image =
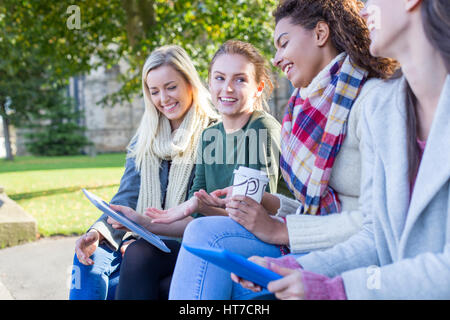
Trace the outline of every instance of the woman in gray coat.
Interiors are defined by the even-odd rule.
[[[450,108],[450,3],[446,0],[413,0],[405,1],[369,0],[363,15],[367,20],[371,34],[371,51],[372,55],[395,58],[402,66],[403,77],[384,82],[384,95],[373,95],[363,114],[363,129],[362,178],[360,206],[368,214],[361,231],[346,241],[326,251],[316,252],[296,259],[292,256],[277,259],[254,257],[250,259],[283,275],[282,279],[270,283],[268,288],[278,299],[450,299]],[[233,279],[249,289],[260,290],[254,284],[232,275]]]

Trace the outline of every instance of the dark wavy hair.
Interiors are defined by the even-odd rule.
[[[377,57],[373,57],[370,53],[370,43],[369,32],[366,23],[359,13],[363,6],[362,1],[352,0],[281,0],[279,4],[273,13],[276,23],[285,18],[290,18],[290,22],[294,24],[310,30],[314,29],[318,22],[322,21],[328,24],[330,31],[330,38],[332,43],[339,53],[345,52],[349,55],[352,62],[362,68],[369,72],[368,78],[374,77],[386,79],[392,76],[398,67],[398,63],[391,59]]]
[[[433,47],[438,50],[444,61],[448,73],[450,73],[450,0],[427,0],[421,2],[421,13],[423,24],[423,28],[427,38]],[[406,97],[407,139],[407,145],[409,165],[409,178],[412,181],[416,175],[419,164],[419,150],[417,144],[417,135],[418,129],[416,108],[417,100],[408,83],[406,86]]]
[[[439,51],[444,61],[448,73],[450,73],[450,1],[446,0],[427,0],[422,2],[421,12],[425,34],[432,45],[435,48]]]

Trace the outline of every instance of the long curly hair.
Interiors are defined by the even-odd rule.
[[[279,4],[273,13],[277,24],[281,19],[288,17],[291,23],[301,26],[309,30],[314,29],[318,22],[322,21],[328,24],[330,31],[330,38],[332,43],[339,53],[345,52],[349,55],[352,62],[362,68],[369,72],[368,77],[375,77],[385,79],[391,77],[399,66],[395,60],[386,58],[374,57],[370,54],[370,43],[369,32],[366,22],[359,14],[364,5],[361,1],[353,0],[280,0]]]

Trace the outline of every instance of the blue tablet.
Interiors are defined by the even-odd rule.
[[[164,252],[168,253],[172,252],[170,250],[161,239],[157,236],[133,221],[129,219],[124,215],[111,209],[108,203],[107,203],[99,197],[84,189],[82,189],[83,192],[90,201],[99,209],[106,214],[126,227],[130,230],[134,232],[153,245]]]
[[[282,279],[282,276],[268,269],[250,261],[244,257],[224,249],[207,248],[203,247],[193,246],[183,243],[184,248],[188,251],[226,270],[234,273],[243,279],[248,280],[264,288],[267,288],[268,283],[274,280]]]

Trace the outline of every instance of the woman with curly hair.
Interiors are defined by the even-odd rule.
[[[369,0],[363,16],[368,20],[371,41],[370,50],[374,56],[385,56],[394,58],[401,63],[403,76],[387,81],[380,86],[382,94],[370,93],[370,103],[363,111],[361,116],[363,135],[361,208],[368,216],[361,231],[346,241],[326,251],[315,252],[300,258],[264,259],[257,256],[251,259],[283,275],[282,279],[269,283],[268,289],[281,299],[450,299],[450,129],[449,123],[450,107],[450,2],[446,0],[411,0],[405,1]],[[256,289],[253,284],[241,281],[247,288]]]
[[[277,51],[272,63],[284,72],[295,88],[284,115],[281,133],[281,156],[280,165],[283,176],[295,200],[279,194],[265,193],[261,204],[247,197],[240,196],[219,200],[218,195],[229,193],[230,188],[204,197],[204,201],[225,206],[229,216],[198,219],[189,225],[184,234],[184,242],[193,245],[228,249],[247,257],[257,254],[271,257],[284,255],[288,249],[297,254],[330,247],[347,239],[361,229],[365,214],[357,209],[360,186],[360,147],[361,129],[360,114],[367,104],[371,104],[370,95],[383,95],[380,90],[382,79],[391,76],[397,66],[392,60],[372,57],[369,51],[369,32],[364,20],[358,15],[362,4],[355,0],[288,0],[280,2],[274,14],[275,22],[274,44]],[[254,297],[253,293],[232,283],[229,273],[203,260],[193,256],[181,247],[170,291],[170,299],[244,299]]]

